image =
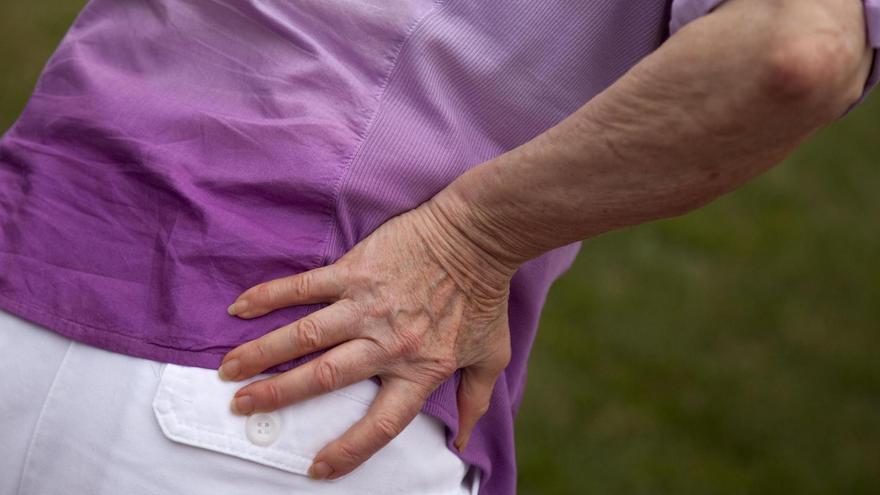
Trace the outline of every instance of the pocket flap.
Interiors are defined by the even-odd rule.
[[[221,452],[254,461],[293,473],[305,475],[318,451],[336,438],[364,415],[378,390],[378,385],[368,380],[282,408],[262,417],[269,422],[249,422],[249,417],[233,414],[228,407],[235,392],[247,383],[267,377],[262,375],[238,382],[225,382],[219,379],[215,370],[166,364],[153,401],[153,410],[163,433],[173,441]]]
[[[222,382],[215,370],[169,364],[162,364],[161,375],[152,404],[154,414],[165,437],[176,442],[232,456],[299,475],[305,476],[316,454],[365,415],[380,388],[374,381],[366,380],[279,409],[270,413],[241,416],[232,413],[229,404],[236,391],[248,383],[269,377],[265,374],[237,382]],[[469,466],[447,447],[446,430],[441,420],[420,412],[401,433],[355,470],[328,483],[309,487],[309,493],[415,493],[427,495],[456,495],[476,493],[480,482],[479,470],[471,477]],[[308,478],[307,483],[318,483]]]

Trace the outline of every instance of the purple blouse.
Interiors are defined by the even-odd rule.
[[[227,316],[226,307],[240,292],[256,283],[330,264],[385,221],[429,199],[466,170],[523,143],[562,120],[608,86],[685,23],[708,12],[722,0],[469,1],[465,0],[143,0],[139,1],[91,0],[49,61],[23,114],[0,142],[0,307],[83,343],[129,355],[185,365],[216,368],[226,351],[326,305],[290,307],[251,321]],[[516,480],[513,422],[524,391],[527,360],[548,288],[573,262],[581,243],[573,243],[525,263],[513,278],[509,304],[513,357],[496,386],[489,412],[477,425],[463,459],[482,468],[481,495],[514,494]],[[434,392],[422,409],[446,423],[449,448],[457,432],[456,374]],[[880,0],[865,0],[873,46],[880,47]],[[321,354],[315,353],[272,369],[287,370]],[[870,86],[880,74],[876,63]]]

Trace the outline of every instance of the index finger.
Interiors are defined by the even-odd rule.
[[[309,471],[309,476],[316,479],[335,479],[351,472],[401,433],[409,425],[419,412],[430,392],[422,386],[401,378],[392,378],[383,382],[376,397],[371,404],[365,416],[353,425],[341,436],[323,448],[315,457]]]
[[[254,318],[287,306],[317,303],[322,302],[334,302],[340,298],[343,290],[341,270],[335,265],[327,265],[293,275],[278,278],[255,285],[241,293],[227,310],[229,314],[243,318]]]

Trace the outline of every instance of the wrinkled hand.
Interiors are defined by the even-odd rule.
[[[474,425],[488,409],[494,383],[511,359],[507,306],[510,279],[517,268],[478,247],[459,224],[453,223],[451,212],[432,200],[387,221],[333,264],[255,285],[243,292],[229,308],[229,313],[248,320],[291,305],[331,302],[328,306],[234,349],[225,356],[220,368],[221,379],[240,380],[255,376],[269,367],[332,346],[327,353],[293,369],[249,384],[236,392],[230,407],[239,414],[269,411],[376,376],[383,384],[365,416],[317,454],[309,471],[311,477],[333,479],[349,473],[397,436],[415,417],[429,395],[458,369],[463,368],[458,392],[459,432],[454,444],[463,451]]]

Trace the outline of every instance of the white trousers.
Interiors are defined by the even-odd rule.
[[[315,481],[305,475],[315,453],[363,416],[379,387],[369,380],[265,414],[240,417],[229,412],[230,397],[247,381],[232,383],[220,381],[215,370],[162,363],[110,352],[73,341],[0,309],[0,495],[101,495],[180,494],[199,495],[398,494],[475,495],[479,484],[479,469],[467,465],[446,447],[444,425],[437,419],[421,412],[397,438],[348,475],[332,481]]]

